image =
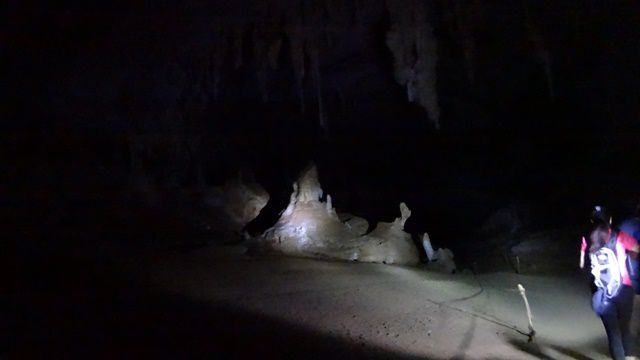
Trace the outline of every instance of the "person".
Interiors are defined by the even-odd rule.
[[[611,236],[616,238],[618,233],[624,233],[631,236],[640,243],[640,202],[636,205],[635,213],[630,217],[625,219],[617,225],[617,231],[613,231]],[[628,257],[627,262],[627,268],[631,273],[631,278],[636,294],[640,294],[640,260],[637,252],[627,252]],[[590,215],[590,221],[592,226],[602,223],[611,227],[613,223],[613,217],[607,208],[600,205],[594,206]],[[583,255],[581,256],[581,265],[584,261]]]
[[[614,233],[607,222],[596,222],[589,236],[590,245],[589,250],[590,255],[594,254],[603,247],[608,247],[614,252],[616,256],[622,284],[621,288],[611,300],[610,304],[603,309],[599,314],[605,328],[609,344],[609,351],[614,360],[624,360],[625,356],[631,356],[633,341],[630,330],[630,323],[633,309],[634,291],[631,277],[627,268],[627,252],[638,252],[639,248],[638,241],[632,236],[623,231]],[[587,248],[587,241],[583,236],[581,244],[580,268],[584,268],[584,259]],[[591,266],[594,266],[593,260]]]

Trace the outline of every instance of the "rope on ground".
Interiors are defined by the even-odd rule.
[[[454,310],[469,316],[481,319],[499,326],[507,328],[520,334],[528,337],[531,342],[535,333],[531,319],[531,314],[528,302],[524,293],[524,288],[518,283],[518,289],[508,289],[511,291],[519,291],[525,299],[525,303],[527,310],[529,321],[529,333],[521,330],[514,325],[509,324],[496,320],[484,315],[461,309],[457,307],[450,305],[452,303],[467,300],[478,296],[485,291],[485,289],[476,273],[474,271],[473,275],[477,283],[480,290],[473,294],[472,295],[456,299],[440,302],[427,299],[430,302],[436,305],[443,306],[449,309]],[[523,289],[520,291],[520,286]]]
[[[529,336],[529,333],[521,330],[515,326],[502,322],[480,314],[458,308],[454,306],[448,305],[447,302],[439,302],[427,299],[427,300],[433,304],[445,307],[452,310],[457,311],[471,317],[479,318],[486,321],[505,328],[509,329],[525,336]]]

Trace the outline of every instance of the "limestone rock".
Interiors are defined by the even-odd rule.
[[[227,181],[223,186],[215,187],[208,190],[204,196],[203,202],[211,209],[211,216],[216,226],[223,227],[234,233],[239,233],[247,224],[258,216],[260,212],[266,205],[269,200],[269,195],[263,187],[251,180],[247,181],[239,177]]]
[[[347,213],[339,213],[338,215],[341,221],[354,232],[358,235],[362,235],[366,234],[369,228],[369,224],[367,220],[363,218]]]
[[[362,243],[357,252],[356,260],[366,262],[406,265],[416,265],[419,261],[419,257],[417,249],[411,238],[409,233],[404,232],[404,224],[410,215],[410,211],[404,203],[400,203],[401,217],[397,218],[391,223],[379,222],[374,230],[369,234],[365,236]]]
[[[262,245],[270,249],[292,255],[311,256],[317,256],[323,253],[330,257],[331,249],[337,248],[341,240],[355,237],[358,235],[341,222],[335,211],[328,202],[322,202],[321,197],[323,193],[318,180],[316,166],[310,166],[303,172],[298,181],[293,184],[293,191],[288,205],[275,225],[266,231],[261,240]]]
[[[428,261],[432,261],[435,257],[434,250],[431,243],[429,235],[425,232],[423,235],[422,240],[423,247],[425,251],[427,258]]]
[[[401,216],[391,223],[381,222],[371,234],[363,235],[369,227],[365,219],[351,217],[343,222],[331,204],[331,197],[327,194],[327,202],[322,202],[321,197],[323,193],[318,180],[316,166],[311,166],[304,171],[297,182],[293,184],[293,191],[288,205],[275,225],[269,229],[257,240],[259,248],[278,252],[290,255],[392,264],[415,265],[419,260],[417,249],[413,243],[410,234],[404,232],[404,224],[411,213],[404,203],[400,204]]]
[[[427,267],[431,270],[437,271],[445,273],[455,273],[457,269],[454,260],[453,261],[454,256],[453,252],[449,249],[445,248],[440,248],[435,251],[433,258]]]

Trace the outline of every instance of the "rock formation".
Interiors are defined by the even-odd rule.
[[[430,118],[436,128],[440,128],[440,108],[438,102],[436,83],[437,79],[436,71],[437,57],[437,41],[429,20],[429,8],[425,2],[413,0],[387,0],[387,8],[390,14],[391,28],[387,35],[386,42],[394,57],[395,78],[398,83],[406,87],[408,101],[417,103],[427,111]]]
[[[252,220],[255,219],[266,205],[270,198],[268,193],[258,184],[254,181],[250,180],[248,181],[239,177],[228,180],[223,186],[211,188],[204,194],[203,201],[209,210],[208,219],[204,220],[210,222],[214,228],[220,230],[233,238],[225,240],[240,239],[241,230]]]
[[[298,181],[293,184],[293,191],[288,205],[275,225],[264,233],[257,241],[259,249],[274,251],[290,255],[403,265],[415,265],[419,262],[418,252],[408,233],[404,232],[404,224],[412,213],[403,202],[400,206],[401,216],[390,223],[380,222],[370,234],[362,235],[368,227],[366,220],[351,216],[343,223],[333,207],[330,195],[326,195],[326,201],[322,200],[323,193],[318,180],[316,166],[310,166],[303,172]]]

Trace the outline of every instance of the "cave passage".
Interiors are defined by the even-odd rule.
[[[614,227],[640,211],[640,6],[639,2],[399,0],[290,0],[186,1],[179,3],[153,1],[95,3],[8,1],[0,28],[0,51],[3,61],[0,148],[0,207],[4,238],[0,259],[10,276],[0,298],[0,357],[123,358],[275,357],[410,358],[450,359],[603,358],[607,353],[603,329],[589,308],[590,278],[579,271],[577,253],[594,205],[607,207]],[[526,342],[527,321],[516,285],[526,287],[538,337],[531,343]]]

